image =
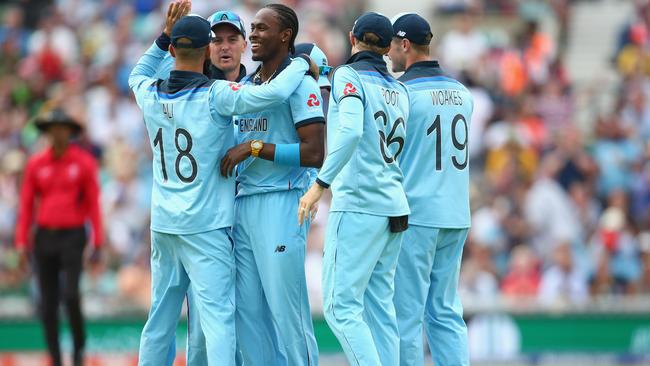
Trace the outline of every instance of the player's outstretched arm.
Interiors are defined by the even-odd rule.
[[[334,76],[333,81],[332,99],[339,105],[338,127],[328,144],[328,154],[315,182],[299,202],[298,218],[300,225],[304,220],[315,216],[318,202],[324,190],[328,187],[351,158],[363,134],[363,119],[364,115],[363,96],[359,79],[353,71],[347,68],[340,68]]]
[[[154,80],[150,79],[155,75],[167,53],[169,47],[171,30],[176,22],[190,11],[191,6],[191,2],[187,0],[183,0],[170,3],[168,10],[165,27],[161,35],[139,60],[129,76],[129,86],[133,91],[136,96],[136,101],[143,87],[148,86]]]
[[[267,84],[257,86],[249,85],[242,85],[234,82],[216,81],[210,91],[211,104],[215,112],[223,116],[231,116],[237,114],[245,114],[258,112],[269,108],[287,99],[298,87],[303,80],[303,76],[308,71],[313,72],[313,62],[307,55],[300,55],[294,58],[290,65]]]

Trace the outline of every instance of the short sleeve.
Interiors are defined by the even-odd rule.
[[[314,123],[325,123],[325,121],[322,107],[323,103],[318,84],[312,77],[304,77],[302,82],[289,98],[289,102],[292,115],[295,126],[297,128]]]
[[[331,93],[333,101],[338,104],[343,99],[349,97],[354,97],[359,98],[363,103],[365,100],[362,84],[358,75],[352,68],[345,66],[336,69],[332,79],[332,89]]]

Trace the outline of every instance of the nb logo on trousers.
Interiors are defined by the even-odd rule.
[[[280,253],[285,252],[286,248],[286,246],[284,245],[278,245],[275,250],[276,253]]]

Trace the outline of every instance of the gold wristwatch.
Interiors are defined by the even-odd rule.
[[[254,157],[258,157],[260,152],[263,148],[264,144],[263,141],[259,140],[252,140],[250,144],[251,150],[251,155]]]

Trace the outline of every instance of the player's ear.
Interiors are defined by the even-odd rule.
[[[287,43],[291,39],[293,31],[289,28],[288,28],[281,32],[281,37],[282,43]]]
[[[353,35],[352,31],[350,31],[349,34],[349,38],[350,44],[354,47],[356,42],[355,42],[356,40]]]
[[[402,49],[403,47],[403,52],[407,52],[411,49],[411,45],[409,40],[405,38],[403,38],[401,44]]]
[[[208,46],[209,47],[205,47],[205,55],[204,55],[206,59],[209,59],[210,57],[210,47]]]
[[[173,58],[176,58],[176,54],[175,49],[173,45],[170,45],[169,48],[169,52]]]

